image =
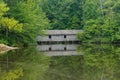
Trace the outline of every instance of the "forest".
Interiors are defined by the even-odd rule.
[[[115,43],[120,43],[120,0],[0,0],[0,80],[120,80],[120,45]],[[45,44],[37,45],[36,37],[39,35],[44,35],[43,30],[83,30],[77,34],[77,38],[84,44],[71,43],[68,45],[67,41],[62,44],[58,42],[57,48],[56,45],[57,43],[53,44],[48,44],[50,43]],[[8,50],[4,51],[5,50],[4,46],[8,48],[15,48],[17,49],[8,51]],[[87,44],[89,43],[96,43],[94,44]],[[66,36],[63,38],[66,39]],[[42,47],[39,46],[44,46]]]
[[[19,46],[23,46],[28,45],[35,42],[36,36],[40,34],[43,34],[42,30],[50,29],[55,30],[53,29],[61,30],[65,29],[69,30],[78,29],[85,31],[83,32],[78,34],[78,38],[84,42],[104,42],[108,43],[119,42],[120,38],[120,0],[0,0],[0,43],[3,43],[8,45]]]

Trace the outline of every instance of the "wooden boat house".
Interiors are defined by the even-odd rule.
[[[79,40],[77,38],[77,34],[80,32],[82,32],[82,30],[46,30],[46,34],[43,36],[44,35],[40,35],[37,37],[37,41],[39,44],[44,43],[48,43],[46,44],[50,43],[54,43],[65,42],[79,42]]]

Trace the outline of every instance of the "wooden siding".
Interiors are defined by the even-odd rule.
[[[42,51],[76,51],[78,46],[77,44],[70,44],[72,45],[68,44],[70,45],[61,44],[57,45],[59,44],[55,44],[53,45],[39,45],[37,46],[37,50]],[[49,50],[50,49],[52,50]]]
[[[50,36],[39,36],[37,37],[37,41],[77,41],[78,40],[76,36],[77,35],[51,35],[51,38],[48,37]],[[63,37],[66,36],[66,38]]]
[[[48,42],[48,41],[52,42],[53,41],[79,41],[77,38],[77,34],[78,32],[82,32],[82,30],[48,30],[47,32],[46,30],[46,35],[42,36],[40,34],[37,38],[37,41],[41,41],[40,42],[44,41]]]

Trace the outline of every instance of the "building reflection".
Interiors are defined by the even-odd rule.
[[[78,55],[82,55],[82,53],[81,52],[77,52],[77,47],[80,45],[76,44],[53,44],[49,45],[39,45],[37,46],[37,50],[41,52],[45,52],[43,53],[49,56],[65,56]]]

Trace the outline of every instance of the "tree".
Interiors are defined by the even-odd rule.
[[[19,21],[18,21],[13,18],[11,18],[5,17],[6,14],[9,9],[9,6],[8,8],[6,4],[2,2],[1,4],[0,2],[0,23],[1,29],[0,30],[1,36],[0,34],[1,39],[4,39],[4,37],[2,36],[6,35],[5,39],[7,40],[8,36],[9,35],[11,35],[8,33],[13,32],[21,32],[22,30],[23,24],[19,23]]]
[[[82,21],[82,17],[83,13],[82,15],[83,9],[82,10],[83,2],[82,0],[44,0],[44,4],[43,2],[44,5],[41,5],[43,9],[47,15],[48,19],[50,20],[51,28],[52,29],[82,29],[83,27]]]
[[[91,0],[87,0],[85,1],[84,10],[84,14],[83,18],[84,22],[84,31],[86,31],[82,34],[85,35],[79,38],[84,38],[84,40],[88,40],[94,42],[112,42],[119,41],[120,39],[120,35],[119,37],[120,33],[119,33],[120,31],[119,26],[120,26],[118,21],[120,21],[116,18],[120,17],[116,15],[120,14],[114,11],[116,11],[115,7],[118,3],[118,0],[112,1],[114,0],[110,0],[104,1],[106,0],[102,0],[94,1],[96,0],[89,1]]]
[[[33,43],[35,41],[37,34],[42,34],[42,30],[47,29],[49,26],[49,21],[46,17],[45,13],[44,13],[39,5],[38,1],[40,0],[20,0],[22,1],[18,0],[4,0],[8,5],[10,8],[9,12],[4,16],[9,16],[7,17],[12,18],[12,20],[8,20],[6,17],[7,20],[3,20],[4,22],[7,21],[7,22],[12,21],[12,23],[18,23],[22,23],[23,29],[23,31],[19,34],[10,33],[13,35],[11,36],[9,36],[9,43],[13,43],[14,42],[19,45],[19,43],[21,44],[28,45],[29,43]],[[18,30],[22,31],[20,30],[22,29],[14,27],[14,30]],[[16,22],[15,21],[13,19],[19,20]],[[20,24],[21,25],[16,25],[18,26],[22,25]],[[15,42],[20,42],[18,43]],[[12,42],[11,40],[12,38]]]

